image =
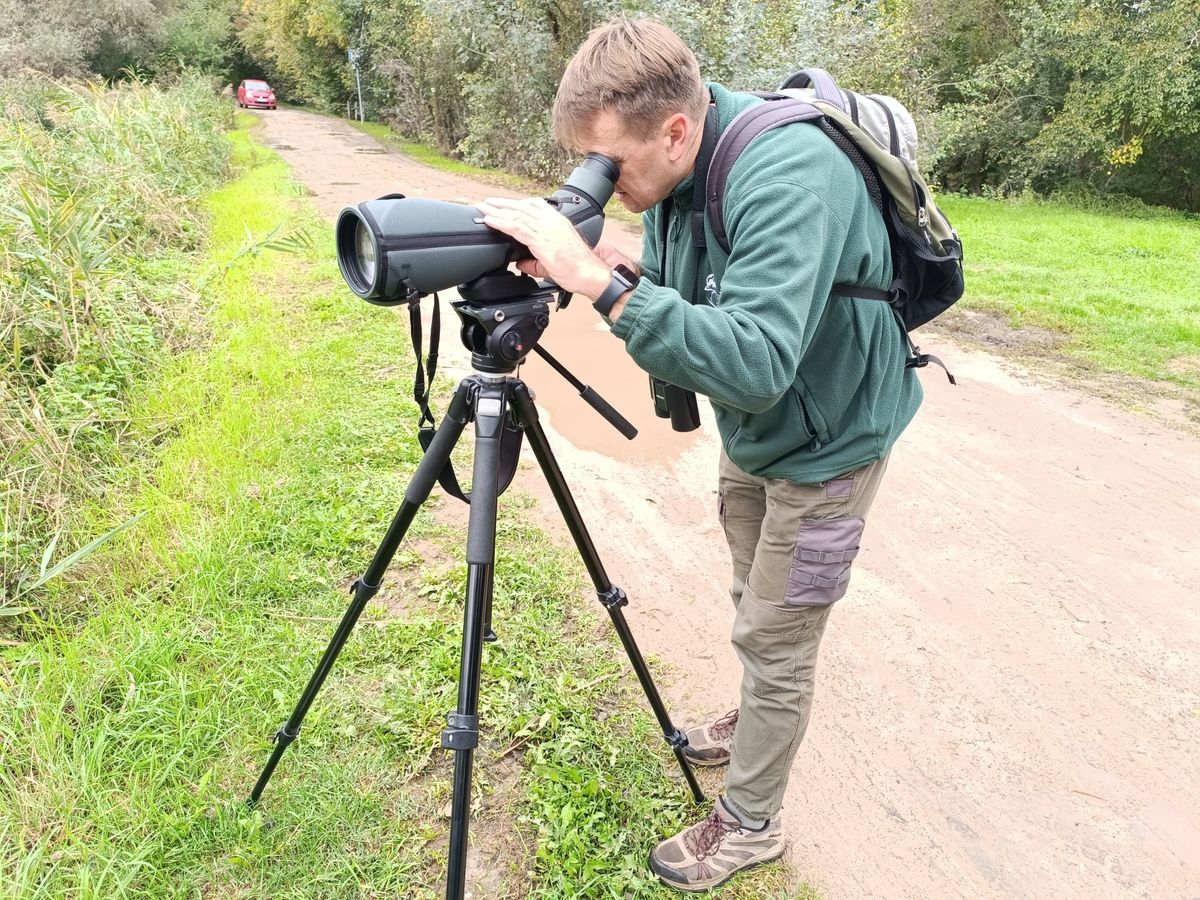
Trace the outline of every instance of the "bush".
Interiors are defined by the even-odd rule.
[[[230,122],[230,105],[218,102],[210,83],[190,77],[167,89],[131,82],[109,90],[93,82],[66,87],[39,78],[0,84],[0,242],[10,249],[0,259],[0,487],[4,515],[0,541],[0,596],[11,592],[55,534],[66,530],[68,515],[84,497],[100,495],[107,485],[101,474],[117,447],[125,392],[149,362],[187,328],[188,291],[178,282],[178,252],[194,247],[203,231],[197,202],[219,180],[227,167],[227,145],[221,134]],[[60,553],[72,544],[69,533],[57,543]]]

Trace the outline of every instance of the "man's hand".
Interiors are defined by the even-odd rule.
[[[611,269],[619,265],[624,265],[640,276],[642,275],[642,268],[640,264],[612,246],[599,243],[593,252]]]
[[[535,259],[516,263],[519,270],[534,277],[549,278],[568,292],[582,294],[594,300],[609,284],[612,266],[586,244],[567,219],[541,198],[514,200],[499,198],[491,198],[476,206],[484,216],[484,223],[508,235],[528,247]]]

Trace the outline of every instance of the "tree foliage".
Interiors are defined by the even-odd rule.
[[[947,128],[940,167],[950,187],[1047,192],[1067,188],[1129,193],[1152,202],[1177,204],[1188,209],[1200,209],[1198,132],[1200,128],[1200,6],[1199,0],[1153,0],[1133,4],[1117,0],[1044,0],[1023,5],[1011,42],[954,86],[956,94],[941,109]]]
[[[339,108],[353,88],[353,74],[347,63],[348,36],[360,17],[358,0],[244,0],[238,24],[239,40],[250,56],[291,98],[329,108]]]
[[[673,27],[695,50],[705,76],[739,89],[766,89],[803,64],[823,65],[849,87],[897,96],[915,113],[923,137],[922,160],[944,187],[973,192],[1053,192],[1067,189],[1132,195],[1149,202],[1200,210],[1200,0],[779,0],[96,0],[0,1],[0,18],[13,20],[12,38],[0,37],[0,59],[10,70],[31,67],[58,74],[90,70],[113,76],[123,65],[151,72],[187,66],[238,78],[265,75],[285,99],[345,111],[355,95],[355,74],[346,57],[351,48],[357,52],[368,114],[471,161],[553,179],[568,162],[550,138],[547,114],[564,65],[591,27],[617,14],[654,15]]]

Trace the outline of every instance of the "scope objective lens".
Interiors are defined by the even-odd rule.
[[[364,281],[369,285],[374,283],[376,271],[376,259],[375,246],[370,231],[364,222],[360,220],[356,224],[355,239],[355,250],[357,263]]]

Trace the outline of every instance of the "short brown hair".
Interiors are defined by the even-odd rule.
[[[697,120],[702,117],[709,98],[694,54],[668,26],[653,19],[621,17],[593,29],[568,64],[557,91],[552,114],[552,126],[556,140],[566,148],[581,149],[573,145],[604,109],[619,113],[629,134],[648,138],[667,116],[681,111]]]

